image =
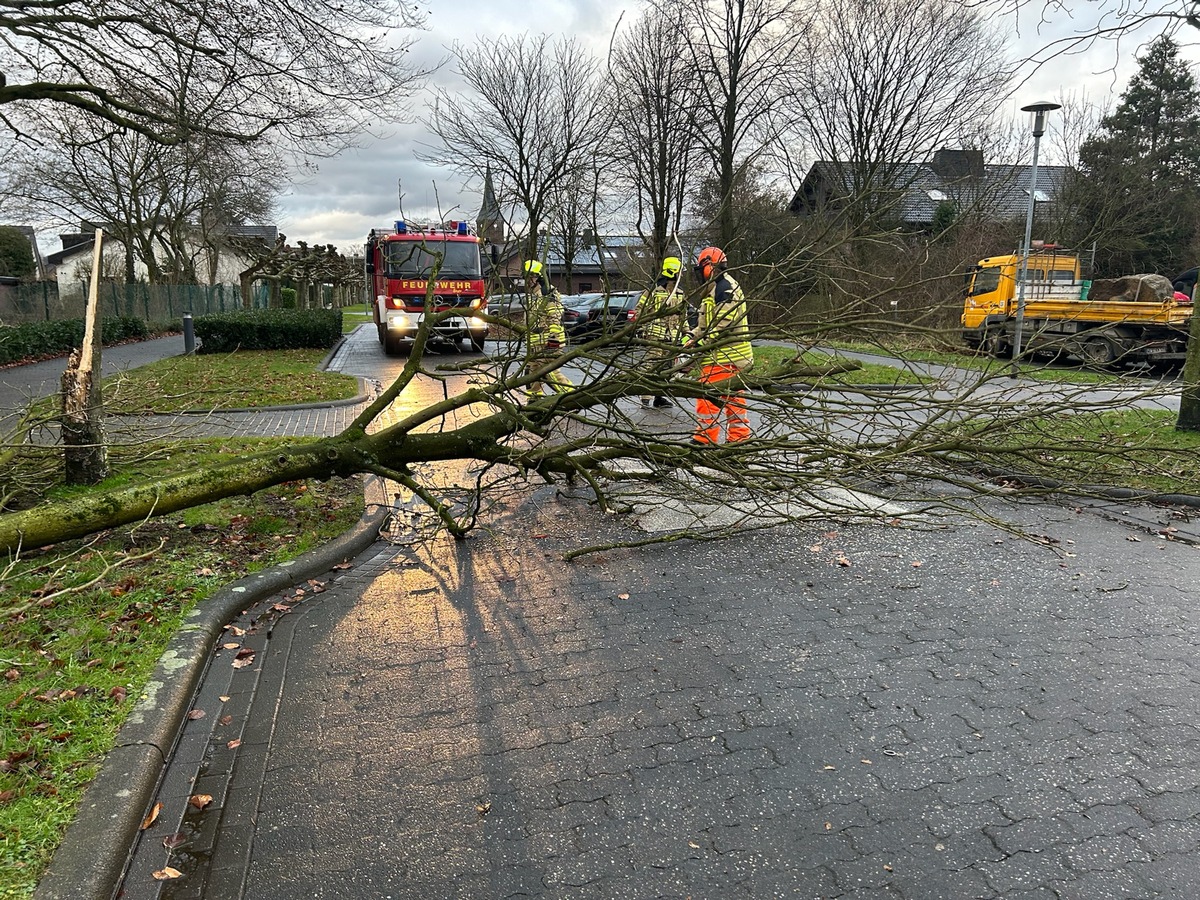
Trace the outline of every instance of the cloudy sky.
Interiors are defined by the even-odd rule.
[[[299,177],[280,203],[278,225],[289,239],[321,244],[332,243],[346,251],[362,241],[370,228],[387,224],[397,217],[399,191],[403,189],[405,213],[412,217],[433,216],[439,204],[447,218],[474,218],[480,207],[480,184],[465,184],[460,176],[430,166],[415,157],[435,140],[422,126],[427,95],[424,91],[412,98],[404,112],[410,122],[381,122],[373,135],[364,135],[361,147],[319,162],[317,171]],[[575,35],[601,54],[606,52],[612,31],[623,15],[625,24],[637,16],[640,5],[632,0],[543,0],[535,5],[527,0],[437,0],[429,10],[429,30],[420,33],[412,54],[418,63],[430,68],[448,55],[448,47],[456,40],[467,43],[525,31]],[[1118,43],[1104,40],[1055,59],[1038,70],[1029,70],[1025,81],[996,103],[1003,114],[1016,115],[1019,107],[1035,100],[1055,99],[1064,93],[1085,91],[1092,101],[1120,93],[1136,66],[1134,54],[1141,44],[1155,36],[1160,28],[1149,25]],[[1049,21],[1041,21],[1043,5],[1035,0],[1006,24],[1014,54],[1022,58],[1095,22],[1093,10],[1101,12],[1113,5],[1099,0],[1076,0],[1072,16],[1048,9]],[[454,63],[447,63],[431,77],[434,83],[455,84]]]

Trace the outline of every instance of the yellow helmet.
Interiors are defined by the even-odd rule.
[[[680,259],[676,257],[666,257],[663,261],[661,269],[661,275],[668,278],[675,278],[679,273],[682,267],[682,263]]]
[[[543,266],[541,262],[537,260],[529,260],[524,263],[524,270],[527,275],[538,275],[542,272]]]

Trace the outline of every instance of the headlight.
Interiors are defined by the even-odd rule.
[[[470,306],[471,309],[478,309],[483,306],[485,301],[481,298],[476,298],[471,301]]]

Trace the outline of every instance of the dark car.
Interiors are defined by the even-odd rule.
[[[641,292],[624,292],[609,295],[601,294],[572,295],[563,297],[564,310],[562,322],[569,340],[587,340],[603,332],[616,331],[628,324],[628,313],[636,307]]]

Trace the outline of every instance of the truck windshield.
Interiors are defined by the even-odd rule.
[[[410,241],[391,241],[386,244],[387,254],[387,276],[392,278],[403,277],[429,277],[436,261],[436,254],[443,256],[438,278],[464,278],[477,279],[481,277],[480,257],[478,244],[470,241],[441,241],[429,240],[424,242]]]
[[[995,291],[999,286],[1001,274],[1000,266],[979,269],[975,274],[970,293],[972,295],[986,294]]]

